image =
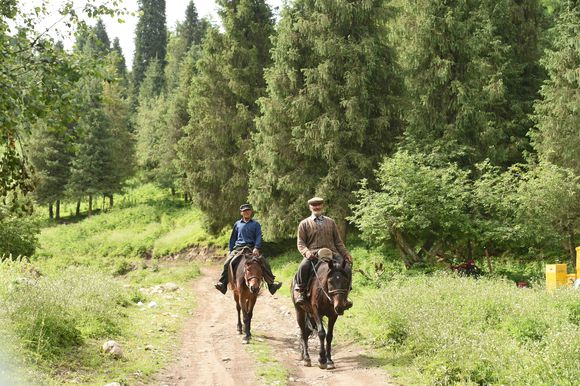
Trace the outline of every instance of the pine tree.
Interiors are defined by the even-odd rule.
[[[111,187],[114,183],[114,175],[110,172],[114,170],[113,141],[109,128],[110,123],[102,108],[102,85],[99,79],[86,77],[79,82],[79,104],[82,108],[83,113],[80,117],[75,129],[77,133],[76,138],[76,149],[75,156],[72,162],[71,173],[67,188],[71,197],[79,198],[85,196],[89,196],[89,216],[92,211],[92,200],[95,195],[111,191]]]
[[[515,2],[508,0],[496,1],[458,2],[421,0],[413,2],[398,1],[399,16],[393,26],[393,36],[403,72],[408,96],[405,117],[407,124],[405,136],[407,149],[426,153],[437,152],[469,168],[488,157],[493,164],[505,166],[522,161],[528,142],[525,135],[531,125],[528,116],[542,77],[541,72],[535,63],[541,52],[539,39],[544,21],[542,8],[537,0]]]
[[[33,130],[28,147],[31,161],[34,167],[36,179],[34,194],[38,203],[49,205],[49,209],[50,217],[53,218],[53,204],[57,203],[56,219],[59,220],[59,201],[64,199],[66,194],[65,189],[70,176],[70,170],[73,154],[69,133],[65,130],[48,129],[45,122],[39,122]]]
[[[202,41],[207,29],[209,26],[209,22],[205,19],[199,20],[197,10],[193,1],[190,1],[186,9],[184,22],[177,28],[180,30],[180,35],[184,36],[186,47],[188,48],[195,44],[195,45],[199,45]]]
[[[135,51],[132,75],[133,97],[137,98],[140,91],[140,87],[148,67],[154,60],[157,60],[162,70],[165,66],[167,39],[167,35],[165,9],[166,4],[165,0],[139,0],[139,9],[141,14],[136,28],[135,43]]]
[[[112,168],[108,180],[109,184],[103,192],[109,197],[110,206],[113,206],[113,193],[118,193],[121,191],[123,184],[134,172],[134,155],[135,139],[131,132],[130,117],[130,107],[126,96],[127,92],[123,80],[118,72],[119,64],[119,58],[117,53],[113,52],[109,57],[109,62],[106,69],[111,75],[110,77],[116,80],[103,83],[103,96],[102,105],[103,113],[109,126],[108,131],[112,138],[111,147]]]
[[[274,60],[273,66],[267,70],[268,96],[260,101],[261,115],[257,120],[258,131],[254,136],[255,147],[251,152],[250,200],[260,212],[266,236],[270,239],[294,235],[297,222],[308,212],[306,200],[315,194],[325,197],[328,203],[329,213],[335,217],[344,232],[348,207],[354,200],[352,193],[360,179],[371,175],[379,160],[393,148],[395,139],[400,132],[397,107],[401,86],[398,79],[392,51],[386,43],[385,23],[389,21],[387,4],[381,0],[366,0],[361,2],[311,1],[298,1],[283,11],[272,53]]]
[[[534,144],[541,158],[573,170],[577,176],[580,176],[580,78],[580,15],[580,2],[567,1],[564,6],[557,20],[553,33],[553,47],[547,51],[541,62],[548,73],[548,78],[544,83],[541,89],[541,99],[535,103],[535,119],[537,126],[537,131],[531,132]]]
[[[251,147],[250,136],[255,131],[254,119],[258,111],[256,100],[265,94],[265,83],[262,70],[270,64],[269,52],[271,45],[270,36],[273,32],[273,14],[264,0],[243,0],[234,2],[221,0],[219,13],[225,30],[223,34],[211,27],[204,40],[202,55],[198,62],[198,74],[193,77],[189,105],[191,120],[185,131],[186,136],[180,141],[179,150],[182,168],[187,176],[188,186],[195,202],[207,215],[210,231],[218,231],[238,215],[238,206],[247,199],[249,164],[246,153]]]
[[[129,85],[127,72],[126,61],[120,45],[119,37],[116,37],[113,42],[112,51],[116,56],[114,60],[116,68],[116,72],[117,76],[121,79],[121,84],[123,91],[123,96],[126,97],[128,93],[128,89]]]

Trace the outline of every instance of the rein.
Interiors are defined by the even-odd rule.
[[[324,288],[324,287],[321,280],[317,273],[316,267],[312,261],[310,261],[312,265],[314,272],[318,281],[320,285],[320,288],[325,295],[329,301],[331,303],[332,303],[332,299],[331,298]],[[343,291],[341,290],[334,290],[330,292],[332,293],[336,291]]]

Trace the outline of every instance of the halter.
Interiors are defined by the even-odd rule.
[[[325,290],[321,280],[317,273],[316,267],[312,261],[310,261],[317,279],[319,283],[320,287],[320,288],[325,295],[331,304],[332,303],[332,299],[331,299],[330,295],[341,294],[348,294],[349,290],[347,289],[336,289],[328,291],[328,292]]]
[[[250,286],[249,282],[253,279],[259,279],[260,283],[260,287],[262,282],[263,278],[259,278],[258,276],[251,276],[247,278],[245,276],[245,271],[244,273],[244,277],[245,283],[247,288],[250,288]],[[260,264],[257,260],[256,262],[259,264]]]

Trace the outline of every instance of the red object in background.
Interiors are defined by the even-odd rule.
[[[526,288],[528,287],[528,283],[527,282],[523,282],[523,281],[521,282],[517,282],[517,287],[520,288]]]

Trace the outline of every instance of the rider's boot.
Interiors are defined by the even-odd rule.
[[[281,282],[276,282],[272,283],[268,283],[268,288],[269,292],[273,295],[275,294],[277,290],[281,288],[282,284]]]
[[[301,286],[296,285],[294,289],[295,297],[295,304],[299,306],[302,306],[306,304],[306,291],[304,287],[299,287]]]
[[[227,285],[228,281],[227,274],[227,264],[225,264],[222,272],[220,277],[218,281],[215,285],[215,288],[223,294],[227,293]]]

